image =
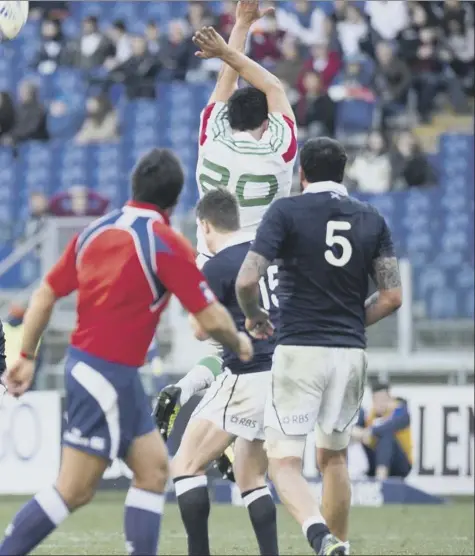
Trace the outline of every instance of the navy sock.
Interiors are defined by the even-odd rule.
[[[276,507],[268,487],[261,487],[242,493],[242,498],[244,503],[248,510],[251,521],[259,547],[261,556],[275,556],[279,554],[278,549],[277,527],[276,520]]]
[[[203,475],[201,476],[182,476],[174,479],[176,493],[182,519],[187,534],[188,544],[188,552],[189,556],[208,556],[210,553],[208,527],[208,521],[210,510],[210,506],[209,495],[207,485],[207,477]]]
[[[63,521],[68,517],[70,512],[60,495],[53,486],[48,489],[38,494],[23,506],[15,516],[12,521],[7,527],[4,538],[0,546],[0,556],[16,556],[25,555],[29,553],[39,544]]]
[[[319,553],[324,537],[330,533],[328,526],[322,522],[314,522],[309,525],[306,529],[306,536],[309,543],[317,555]]]
[[[129,555],[154,556],[157,554],[161,520],[163,511],[165,498],[164,494],[160,494],[147,491],[134,487],[130,487],[125,502],[124,527],[127,551]]]

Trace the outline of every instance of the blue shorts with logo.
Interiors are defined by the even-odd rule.
[[[150,402],[144,390],[137,368],[108,362],[71,347],[68,352],[65,368],[66,406],[66,424],[63,436],[63,444],[82,451],[96,455],[111,461],[118,457],[124,460],[134,439],[149,433],[155,429],[151,414]]]

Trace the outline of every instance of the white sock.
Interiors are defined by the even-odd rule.
[[[349,555],[350,555],[350,545],[349,541],[347,541],[343,543],[345,547],[346,551],[346,554]]]
[[[217,376],[222,373],[222,360],[216,356],[208,356],[197,362],[199,363],[184,376],[181,380],[176,383],[177,387],[181,388],[180,405],[183,406],[196,393],[207,388],[213,383]]]
[[[326,522],[321,514],[318,515],[314,516],[313,516],[304,521],[302,525],[302,531],[305,537],[307,537],[307,534],[308,530],[312,525],[317,524],[321,524],[326,525]]]

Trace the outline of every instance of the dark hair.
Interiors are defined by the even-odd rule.
[[[113,22],[113,27],[117,30],[124,33],[125,31],[126,33],[126,27],[125,23],[121,20],[117,20]]]
[[[339,183],[343,181],[344,173],[347,160],[347,156],[344,147],[337,141],[327,137],[322,137],[308,140],[303,147],[300,154],[300,162],[303,173],[306,180],[311,183],[325,181],[333,181]]]
[[[95,27],[97,30],[98,26],[98,19],[96,16],[92,15],[88,15],[83,19],[83,23],[88,23]]]
[[[176,205],[184,183],[184,173],[180,162],[176,155],[171,151],[167,149],[154,148],[140,159],[137,163],[132,172],[132,192],[133,200],[152,204],[164,210],[168,209]]]
[[[198,219],[207,221],[220,231],[231,232],[239,230],[240,226],[239,204],[235,196],[231,193],[221,188],[217,188],[207,192],[199,202],[196,209]]]
[[[228,117],[231,128],[238,131],[249,131],[258,128],[268,117],[268,111],[267,98],[263,92],[253,87],[243,87],[235,91],[228,101]]]
[[[388,382],[380,381],[376,381],[372,382],[371,387],[372,393],[383,391],[389,392],[390,386]]]

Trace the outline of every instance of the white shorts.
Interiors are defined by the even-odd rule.
[[[272,392],[267,401],[265,411],[265,426],[290,436],[305,436],[316,430],[317,447],[339,450],[346,448],[350,439],[351,426],[356,421],[363,396],[367,363],[366,353],[363,349],[280,345],[275,350],[272,369]]]
[[[190,419],[205,419],[211,421],[223,430],[235,436],[251,441],[256,439],[264,440],[264,414],[266,395],[270,388],[271,382],[271,370],[267,371],[238,375],[234,375],[227,369],[210,387],[193,413]]]

